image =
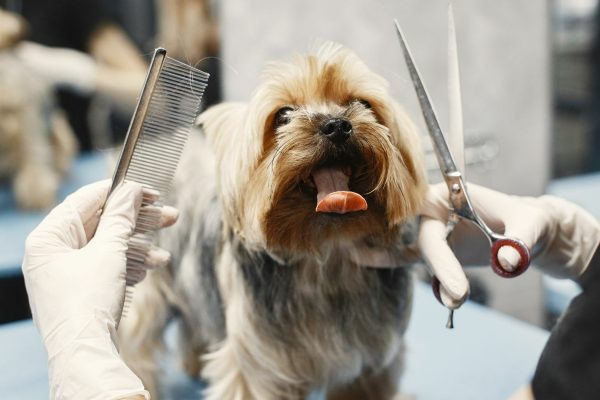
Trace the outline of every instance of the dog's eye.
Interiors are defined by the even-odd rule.
[[[365,108],[370,109],[372,108],[372,106],[370,102],[366,100],[362,99],[358,99],[357,101],[365,107]]]
[[[274,124],[275,128],[279,127],[280,126],[288,124],[290,121],[290,113],[294,110],[293,108],[288,106],[283,106],[285,107],[280,108],[277,112],[274,119]]]

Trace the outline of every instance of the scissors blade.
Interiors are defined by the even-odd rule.
[[[420,105],[428,130],[441,171],[445,175],[459,172],[454,161],[443,134],[434,110],[410,51],[401,28],[397,20],[394,20],[397,32],[403,52],[405,61],[411,77]]]
[[[460,75],[455,24],[452,2],[448,1],[448,84],[449,106],[450,111],[449,118],[449,126],[448,143],[458,169],[464,177],[465,173],[464,141],[463,120],[461,92]]]

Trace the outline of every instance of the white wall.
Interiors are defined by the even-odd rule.
[[[549,48],[547,0],[454,0],[463,90],[464,123],[467,142],[486,140],[493,145],[486,148],[494,160],[470,167],[467,172],[470,180],[517,194],[538,194],[543,192],[549,174],[550,136]],[[393,17],[398,18],[410,43],[443,125],[447,123],[446,72],[446,0],[354,0],[338,1],[316,0],[228,0],[219,4],[222,24],[225,98],[229,100],[247,100],[258,83],[264,61],[288,57],[295,52],[303,52],[317,39],[335,40],[353,49],[365,60],[370,67],[390,81],[393,95],[410,109],[415,119],[425,131],[412,86],[406,72],[392,22]]]

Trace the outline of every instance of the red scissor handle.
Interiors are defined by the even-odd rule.
[[[521,240],[510,238],[501,238],[494,241],[491,248],[491,266],[493,271],[498,275],[505,278],[513,278],[519,276],[528,269],[531,261],[531,254],[529,249]],[[498,257],[498,252],[500,248],[505,246],[509,246],[516,250],[520,256],[520,261],[514,271],[506,271],[500,264]],[[444,305],[441,299],[440,288],[440,280],[435,276],[433,276],[431,282],[433,294],[440,304]]]
[[[513,278],[518,276],[525,272],[529,266],[531,261],[531,254],[529,248],[521,240],[510,238],[502,238],[494,241],[491,247],[491,266],[494,272],[498,275],[505,278]],[[512,271],[505,270],[501,265],[498,258],[498,251],[505,246],[511,247],[516,250],[520,256],[520,261],[516,268]]]

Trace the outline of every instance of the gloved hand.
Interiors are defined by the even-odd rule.
[[[85,53],[75,50],[64,48],[54,48],[41,45],[36,43],[24,41],[18,44],[15,49],[15,53],[18,59],[32,72],[43,79],[51,86],[67,88],[75,91],[83,95],[89,94],[96,89],[98,69],[96,61],[90,56]]]
[[[580,207],[563,199],[548,195],[535,198],[508,195],[470,183],[468,189],[474,208],[492,230],[521,239],[533,251],[534,263],[546,273],[559,277],[577,279],[586,269],[600,242],[600,223],[592,216]],[[454,252],[448,245],[446,238],[446,226],[449,204],[447,187],[445,183],[430,186],[426,201],[421,211],[423,217],[419,235],[419,244],[423,257],[441,283],[441,297],[445,305],[451,308],[459,306],[468,293],[468,283],[455,254],[470,254],[470,261],[484,265],[489,263],[490,251],[489,244],[485,241],[481,241],[483,234],[472,227],[470,233],[456,232],[451,235]],[[514,270],[520,261],[520,255],[511,247],[502,247],[498,254],[500,264],[507,270]],[[476,234],[481,240],[474,240]],[[473,255],[480,257],[474,259]]]
[[[140,184],[125,183],[114,191],[99,218],[100,211],[105,201],[111,181],[102,181],[79,189],[53,210],[27,238],[25,255],[22,267],[34,321],[39,331],[48,354],[51,399],[121,399],[138,395],[149,397],[141,382],[122,361],[113,340],[121,315],[125,292],[125,275],[127,243],[133,232],[143,196],[152,194],[144,193]],[[147,264],[157,268],[168,263],[168,252],[154,248],[146,257]],[[163,206],[159,227],[173,224],[177,218],[177,210]]]

